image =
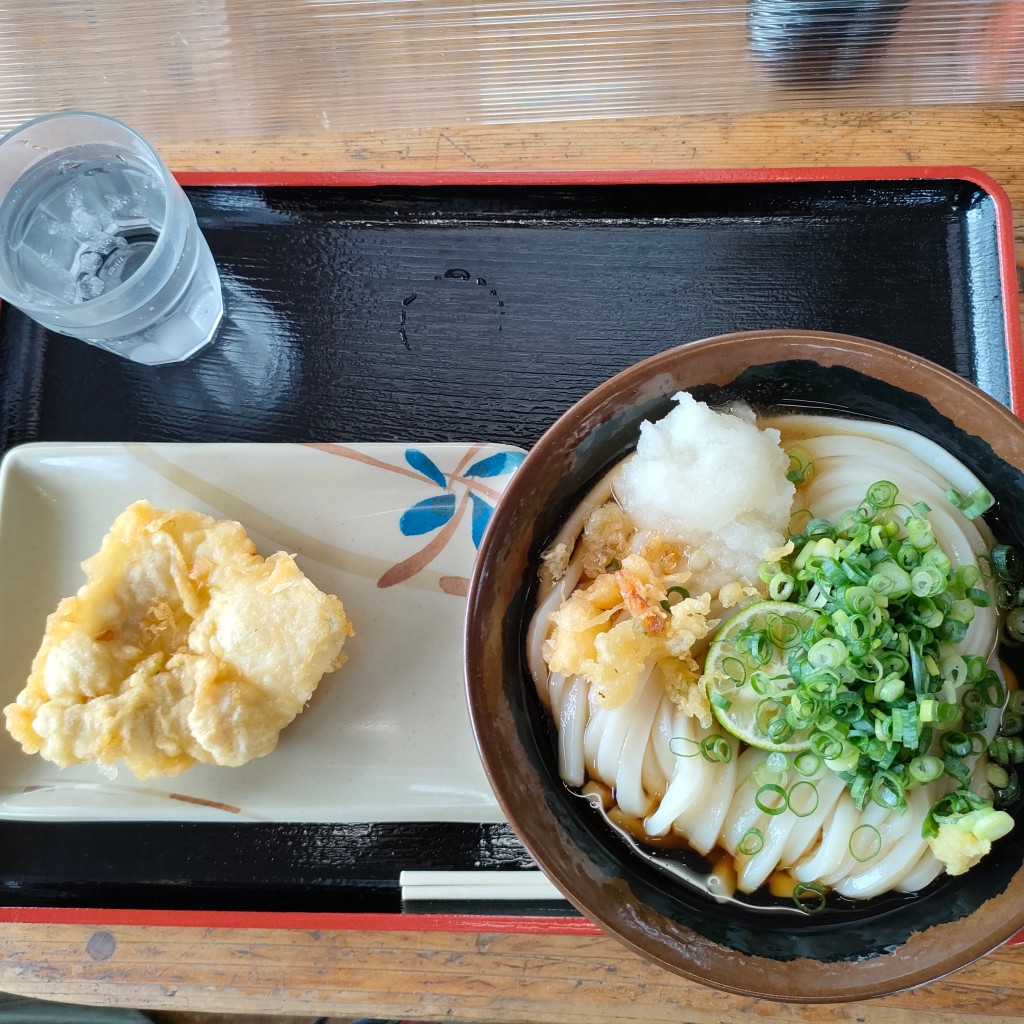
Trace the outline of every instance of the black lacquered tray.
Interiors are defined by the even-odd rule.
[[[1024,396],[1008,202],[1000,189],[978,172],[956,169],[904,172],[856,169],[835,171],[381,179],[321,175],[183,179],[222,273],[227,313],[217,343],[186,365],[157,368],[136,366],[81,343],[49,334],[7,306],[0,313],[0,448],[33,441],[479,441],[531,445],[564,410],[599,382],[651,353],[713,334],[773,327],[816,329],[871,337],[940,362],[1020,412]],[[401,870],[521,870],[531,861],[506,826],[431,822],[318,824],[137,822],[78,823],[0,821],[0,907],[52,908],[53,915],[92,907],[111,910],[401,915]],[[509,914],[560,911],[557,906],[462,907]]]

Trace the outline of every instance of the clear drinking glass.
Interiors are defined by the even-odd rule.
[[[70,112],[47,115],[27,122],[0,139],[0,296],[46,327],[143,364],[179,363],[212,341],[224,311],[218,271],[187,197],[149,144],[124,124],[98,113]]]

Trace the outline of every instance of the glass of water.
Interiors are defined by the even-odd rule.
[[[143,364],[175,363],[189,358],[213,339],[224,312],[218,272],[187,197],[149,144],[124,124],[98,113],[70,112],[43,116],[23,124],[0,139],[0,296],[46,327]]]

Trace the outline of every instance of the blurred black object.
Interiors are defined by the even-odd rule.
[[[862,78],[875,68],[899,22],[908,0],[749,0],[748,27],[750,44],[755,55],[780,81],[793,86],[842,84]]]

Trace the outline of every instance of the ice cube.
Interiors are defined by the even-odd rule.
[[[94,274],[102,266],[103,258],[101,254],[92,250],[86,250],[81,255],[79,259],[79,266],[81,271],[87,274]]]
[[[83,301],[87,301],[103,294],[104,288],[104,283],[100,278],[90,274],[80,274],[78,278],[78,291]]]

